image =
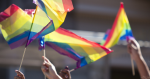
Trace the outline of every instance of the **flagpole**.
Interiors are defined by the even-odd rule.
[[[135,72],[133,59],[131,58],[132,71],[133,76],[135,76]],[[132,43],[131,46],[132,47],[135,49],[137,49]]]
[[[28,41],[30,33],[29,33],[28,37],[24,51],[20,65],[19,70],[20,71],[24,58],[26,50],[28,43]],[[33,18],[31,25],[30,32],[32,28],[32,27],[35,17],[35,15],[37,10],[37,6],[36,5],[36,10],[34,15]]]
[[[132,57],[131,59],[132,71],[133,76],[135,76],[134,64]]]
[[[26,48],[25,47],[24,52],[22,58],[20,65],[19,70],[20,71],[24,58],[25,52],[26,52]]]
[[[45,63],[45,59],[46,55],[45,52],[45,48],[43,49],[44,55],[44,61]],[[45,78],[43,79],[46,79],[46,76],[44,74]]]
[[[75,70],[76,69],[73,69],[69,70],[69,72],[71,72]]]

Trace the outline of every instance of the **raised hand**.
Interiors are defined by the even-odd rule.
[[[61,70],[59,75],[64,79],[71,79],[70,71],[69,70],[68,66],[66,66],[65,69]]]
[[[143,58],[142,54],[141,53],[140,46],[136,40],[134,39],[131,40],[130,39],[127,47],[128,51],[132,58],[132,59],[136,61],[137,60]]]
[[[14,77],[14,79],[25,79],[24,74],[21,72],[17,70],[14,71],[17,73],[17,76]]]
[[[42,58],[44,59],[43,65],[42,65],[41,69],[44,75],[49,79],[62,79],[57,73],[55,67],[47,58],[43,56]]]

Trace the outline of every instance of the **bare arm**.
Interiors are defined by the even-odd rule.
[[[127,47],[128,49],[129,54],[130,54],[132,59],[136,62],[138,68],[139,74],[140,72],[141,79],[150,79],[150,76],[149,69],[142,55],[139,44],[138,43],[135,39],[131,39],[133,40],[130,40]]]

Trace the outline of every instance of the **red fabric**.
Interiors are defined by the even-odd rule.
[[[73,10],[74,8],[72,2],[72,0],[62,0],[64,8],[64,10],[69,12]]]
[[[0,22],[1,22],[15,13],[19,8],[19,7],[14,4],[13,4],[9,6],[5,11],[0,13]]]
[[[121,1],[120,6],[120,8],[114,22],[111,30],[108,36],[104,45],[102,46],[106,46],[107,44],[108,42],[109,44],[109,40],[110,41],[116,27],[120,14],[124,7],[123,8],[123,3]]]
[[[6,13],[5,12],[1,12],[0,15],[0,22],[1,22],[10,16]]]

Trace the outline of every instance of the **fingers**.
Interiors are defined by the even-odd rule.
[[[69,70],[69,67],[67,66],[64,68]]]
[[[60,76],[64,78],[65,79],[71,79],[68,77],[72,77],[70,76],[70,72],[68,66],[66,66],[65,69],[64,69],[60,71]]]
[[[21,79],[21,77],[17,76],[15,76],[14,79]]]
[[[41,69],[43,72],[47,72],[48,68],[45,66],[43,65],[42,64]]]
[[[42,56],[42,58],[46,61],[42,64],[45,65],[47,67],[53,67],[51,68],[55,69],[55,67],[46,57]]]
[[[14,71],[18,74],[16,75],[20,75],[18,76],[24,78],[24,74],[21,72],[17,70]]]
[[[129,43],[128,42],[127,47],[128,53],[132,54],[131,53],[131,44]]]
[[[64,78],[64,79],[68,79],[70,77],[70,73],[69,70],[63,69],[65,70],[61,70],[60,72],[60,76]]]
[[[47,62],[50,62],[46,57],[42,56],[43,60]]]
[[[131,46],[135,49],[139,49],[140,47],[139,43],[134,39],[131,39],[130,42]]]
[[[47,57],[42,56],[43,60],[47,62],[44,63],[48,63],[52,65],[52,63],[48,60],[50,59],[45,58]]]
[[[130,47],[130,50],[133,49],[135,50],[140,49],[140,45],[139,44],[134,38],[130,38],[128,42],[129,46],[128,44],[128,51]]]
[[[70,73],[69,70],[65,69],[64,70],[63,68],[62,73],[66,74]]]
[[[41,67],[44,71],[44,69],[47,70],[49,69],[50,66],[51,68],[52,64],[51,63],[45,62],[44,62],[42,67]]]
[[[51,79],[51,77],[49,73],[49,69],[44,65],[43,66],[42,64],[41,69],[44,75],[48,78],[50,77],[50,79]]]
[[[41,68],[42,71],[45,76],[49,75],[49,71],[48,67],[47,67],[44,65],[42,65]]]
[[[52,63],[43,62],[45,63],[42,64],[48,68],[52,66]]]

